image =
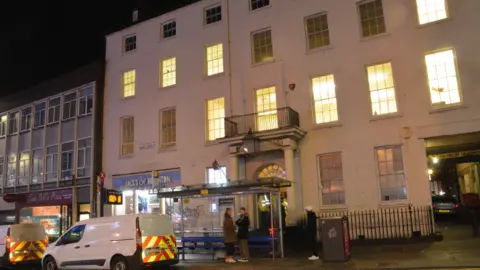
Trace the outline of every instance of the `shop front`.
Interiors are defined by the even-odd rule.
[[[67,231],[69,227],[73,224],[72,215],[72,206],[73,192],[71,187],[66,189],[52,190],[31,193],[27,194],[23,194],[19,200],[17,200],[17,209],[18,221],[20,224],[31,223],[41,224],[45,229],[51,240],[54,240]],[[81,187],[78,191],[78,212],[79,219],[84,219],[89,218],[90,206],[88,202],[89,193],[87,196],[88,188],[84,190]]]
[[[159,199],[154,191],[152,193],[152,189],[177,187],[181,185],[181,178],[180,169],[156,171],[142,173],[123,175],[117,175],[112,177],[113,189],[121,191],[124,199],[122,205],[116,205],[112,206],[112,212],[114,216],[119,215],[145,213],[153,213],[170,214],[174,206],[173,199]]]

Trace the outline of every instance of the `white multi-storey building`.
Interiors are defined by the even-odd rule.
[[[151,188],[152,170],[168,178],[171,185],[189,185],[230,180],[279,176],[294,182],[287,192],[290,217],[297,217],[306,204],[323,211],[347,211],[431,204],[426,140],[448,135],[465,134],[480,131],[478,100],[480,96],[475,81],[478,71],[480,39],[461,30],[480,23],[476,12],[480,7],[480,1],[416,0],[391,1],[373,0],[360,1],[354,0],[204,0],[111,34],[107,37],[104,127],[104,169],[107,175],[107,187],[125,190],[125,205],[112,208],[113,214],[161,209],[149,205],[145,189]],[[246,157],[240,142],[250,129],[261,143],[258,154]],[[210,169],[214,160],[224,167],[221,171]]]

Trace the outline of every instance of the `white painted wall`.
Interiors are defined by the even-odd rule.
[[[287,83],[296,82],[297,88],[289,94],[289,105],[301,114],[301,127],[309,133],[300,144],[301,175],[304,205],[319,205],[316,155],[324,153],[342,151],[347,207],[352,210],[376,208],[381,205],[374,153],[374,146],[403,144],[409,203],[423,205],[431,203],[423,137],[480,131],[480,92],[475,81],[480,72],[476,65],[480,62],[480,37],[467,30],[480,23],[480,0],[448,1],[451,19],[425,26],[418,26],[415,0],[384,1],[387,34],[367,40],[361,40],[355,0],[274,0],[271,7],[250,12],[247,0],[230,1],[232,76],[233,97],[229,93],[229,58],[227,40],[226,0],[213,1],[207,0],[180,9],[108,36],[106,53],[107,67],[106,73],[104,137],[104,169],[107,174],[107,188],[112,175],[181,167],[183,185],[205,182],[205,170],[215,158],[222,164],[228,164],[228,149],[226,145],[205,145],[205,100],[220,97],[226,97],[227,116],[254,112],[254,88],[277,85],[277,105],[283,108],[285,101],[282,90],[281,62],[285,64]],[[425,52],[452,46],[456,52],[461,90],[464,98],[463,105],[447,111],[434,112],[431,106],[424,58]],[[365,65],[384,61],[392,61],[399,113],[396,117],[381,119],[372,118]],[[335,74],[340,125],[322,128],[315,125],[312,110],[310,77],[331,73]],[[176,105],[177,119],[177,151],[161,152],[155,149],[139,150],[139,144],[158,141],[158,121],[159,109]],[[323,11],[327,11],[332,47],[326,50],[307,54],[304,28],[304,17]],[[252,67],[250,32],[271,26],[275,62]],[[204,46],[217,42],[224,43],[224,73],[210,78],[204,77]],[[128,158],[119,158],[120,116],[135,115],[135,156]],[[159,64],[161,60],[173,56],[177,57],[177,86],[165,89],[159,88]],[[202,8],[221,1],[223,8],[223,20],[215,25],[202,26]],[[127,99],[122,99],[122,71],[136,69],[136,97]],[[160,23],[174,18],[177,22],[177,37],[168,40],[159,41]],[[122,55],[122,37],[133,33],[137,34],[137,51]],[[400,135],[403,126],[411,127],[414,135],[406,141]]]

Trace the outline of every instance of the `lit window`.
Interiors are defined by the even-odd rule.
[[[7,133],[7,117],[8,119],[7,115],[2,115],[0,119],[0,136],[5,136]]]
[[[343,174],[342,153],[331,153],[331,154],[318,155],[318,161],[320,173],[320,193],[322,197],[322,205],[338,205],[345,204],[345,195]]]
[[[255,33],[252,34],[253,43],[252,41],[253,51],[253,62],[254,64],[271,61],[274,59],[273,54],[273,45],[272,40],[271,29]]]
[[[126,97],[131,97],[135,95],[135,88],[136,74],[135,70],[129,70],[131,71],[124,72],[123,75],[123,96]]]
[[[206,60],[207,64],[206,67],[207,71],[207,75],[209,76],[221,73],[224,71],[223,52],[223,45],[221,44],[217,44],[212,46],[206,47]]]
[[[275,87],[265,88],[256,90],[257,124],[257,130],[260,131],[269,130],[278,128],[278,119],[277,112],[276,95],[276,91]]]
[[[453,49],[429,54],[425,57],[428,75],[429,84],[432,104],[440,105],[445,104],[453,104],[461,102],[459,87],[456,71],[456,67]]]
[[[124,38],[124,52],[128,52],[136,50],[136,35],[132,35]]]
[[[317,124],[319,124],[338,121],[338,112],[336,96],[335,84],[334,79],[334,75],[326,75],[328,76],[317,77],[312,79],[313,96],[314,100],[315,120]]]
[[[225,119],[224,121],[225,113],[225,103],[224,98],[219,98],[207,101],[207,110],[208,140],[211,141],[221,138],[225,137]]]
[[[379,115],[393,113],[397,112],[397,107],[395,93],[394,83],[392,70],[391,63],[385,63],[367,67],[368,78],[371,102],[372,110],[372,115]]]
[[[258,9],[269,6],[270,4],[270,0],[250,0],[250,8],[252,11]]]
[[[406,182],[404,170],[402,150],[401,146],[391,146],[387,147],[379,147],[375,149],[378,166],[378,174],[380,183],[381,195],[382,201],[407,200],[407,195]]]
[[[222,184],[227,183],[226,171],[226,167],[224,166],[220,166],[220,168],[216,170],[212,168],[208,168],[207,171],[207,183],[210,184]]]
[[[215,5],[217,6],[210,7],[205,9],[204,14],[204,24],[206,25],[221,21],[222,19],[222,10],[221,5]]]
[[[176,59],[177,58],[173,57],[162,61],[162,65],[161,69],[162,75],[162,87],[166,87],[171,86],[176,84]]]
[[[309,17],[305,19],[305,23],[307,38],[307,45],[309,50],[310,50],[322,47],[329,46],[330,44],[329,30],[328,27],[327,14],[318,14]]]
[[[421,25],[445,19],[448,17],[446,4],[446,0],[417,0],[417,9],[419,20],[419,24]]]
[[[125,117],[121,119],[121,155],[129,155],[134,153],[134,117]]]
[[[358,4],[358,9],[360,16],[362,35],[364,38],[373,36],[387,32],[386,29],[384,17],[382,0],[370,0],[368,1],[363,1]]]

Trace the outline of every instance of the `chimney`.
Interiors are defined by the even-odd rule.
[[[138,9],[134,9],[132,13],[132,22],[137,22],[138,20]]]

